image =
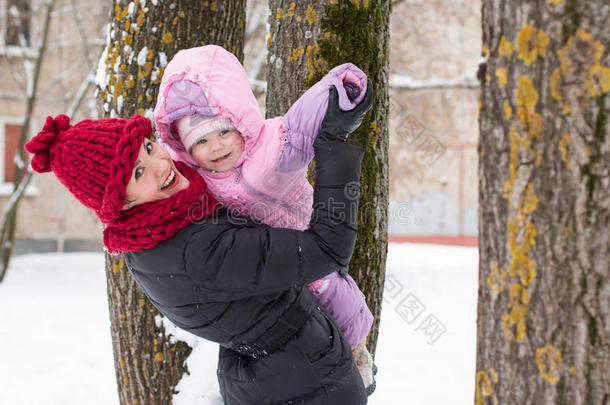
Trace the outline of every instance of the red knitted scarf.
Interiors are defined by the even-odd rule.
[[[218,204],[212,195],[208,192],[206,183],[196,171],[187,165],[180,162],[175,162],[177,168],[190,182],[189,187],[165,199],[142,204],[122,212],[119,218],[114,222],[106,226],[103,237],[103,242],[110,253],[118,253],[132,251],[141,251],[152,247],[172,237],[179,231],[190,224],[210,216],[216,211]]]

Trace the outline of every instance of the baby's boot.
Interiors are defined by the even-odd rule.
[[[363,380],[367,395],[370,396],[374,391],[376,387],[376,382],[374,376],[377,372],[377,368],[373,361],[372,355],[370,354],[363,340],[353,351],[354,361]]]

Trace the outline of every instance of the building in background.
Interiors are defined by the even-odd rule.
[[[480,61],[481,43],[480,0],[449,1],[445,0],[400,0],[395,3],[391,18],[390,89],[390,193],[389,226],[390,240],[398,240],[475,245],[477,233],[477,153],[478,131],[477,113],[479,93],[476,72]]]
[[[48,2],[53,3],[50,26],[36,93],[36,100],[31,118],[29,137],[33,136],[42,126],[47,115],[57,115],[71,110],[95,68],[105,40],[104,26],[109,14],[110,3],[101,1],[93,2],[81,0],[0,0],[0,99],[3,107],[0,113],[0,167],[3,182],[0,186],[0,209],[4,210],[12,189],[12,173],[16,148],[27,110],[26,93],[32,84],[33,69],[38,57]],[[36,174],[21,202],[18,213],[15,251],[81,250],[93,246],[100,247],[102,228],[94,214],[87,211],[63,188],[52,174]],[[90,86],[74,116],[74,121],[96,116],[94,86]]]
[[[391,16],[390,91],[390,197],[389,224],[390,240],[426,241],[465,244],[477,243],[477,120],[478,90],[475,76],[480,57],[480,0],[447,1],[397,0]],[[111,4],[105,1],[55,0],[29,137],[41,128],[47,115],[57,115],[71,110],[79,92],[95,72],[98,57],[105,43],[105,26]],[[0,210],[5,206],[12,190],[13,159],[26,112],[27,72],[35,62],[41,38],[46,0],[0,0],[0,100],[2,104],[0,121]],[[94,214],[83,207],[49,174],[37,174],[26,192],[19,209],[15,252],[100,249],[102,227]],[[244,63],[262,107],[264,107],[264,69],[265,26],[268,13],[264,0],[249,1]],[[94,86],[90,86],[71,121],[97,117]]]

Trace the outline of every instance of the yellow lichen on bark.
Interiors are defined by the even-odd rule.
[[[123,258],[121,257],[117,263],[116,261],[113,265],[112,269],[113,273],[117,273],[120,272],[123,266]]]
[[[568,148],[571,138],[571,137],[570,133],[564,133],[562,137],[559,142],[558,147],[559,150],[561,155],[561,158],[567,168],[570,168],[570,162],[568,159]]]
[[[289,10],[288,8],[287,14],[289,17],[293,17],[295,13],[296,3],[294,2],[293,1],[290,5]]]
[[[142,27],[144,24],[144,19],[145,11],[141,9],[138,10],[138,15],[136,21],[136,26],[138,27],[136,31],[139,31],[140,27]]]
[[[528,253],[531,248],[535,245],[535,241],[537,234],[537,229],[534,223],[530,222],[526,222],[522,239],[521,240],[521,248],[524,253]]]
[[[508,313],[503,314],[501,318],[503,331],[510,340],[520,342],[526,335],[526,329],[525,318],[529,308],[529,296],[526,287],[535,279],[536,273],[533,261],[526,255],[535,243],[537,234],[537,228],[530,220],[530,216],[536,209],[538,205],[538,197],[535,192],[534,185],[530,182],[526,183],[522,189],[514,190],[519,173],[520,155],[532,156],[531,146],[532,140],[531,133],[529,128],[526,136],[519,135],[515,126],[509,131],[510,147],[509,176],[503,187],[503,195],[508,200],[510,209],[516,209],[516,212],[510,214],[507,226],[507,239],[509,250],[509,259],[508,272],[511,277],[519,279],[510,286],[509,293]],[[526,115],[519,118],[531,127],[542,127],[541,118],[530,118],[537,115],[534,110],[539,96],[528,78],[522,78],[518,89],[517,102],[519,107],[517,114]]]
[[[530,144],[529,140],[517,133],[515,126],[513,126],[509,132],[510,144],[509,178],[506,181],[503,187],[503,195],[508,200],[510,209],[513,207],[512,195],[513,189],[518,173],[518,167],[520,162],[519,157],[523,151],[527,151]]]
[[[112,91],[113,97],[112,96],[112,101],[114,104],[119,96],[124,96],[124,81],[122,76],[118,76],[115,81],[113,85],[113,89]]]
[[[518,108],[515,115],[519,118],[519,122],[526,131],[529,140],[531,141],[533,137],[542,138],[543,123],[542,116],[534,110],[539,99],[539,94],[532,82],[527,76],[521,75],[519,78],[517,89],[516,99]]]
[[[509,313],[503,314],[501,318],[503,331],[508,338],[513,341],[519,342],[526,337],[526,331],[525,318],[529,308],[529,295],[526,289],[518,283],[514,283],[509,289],[509,303],[508,305]]]
[[[173,34],[170,32],[166,32],[163,37],[162,40],[165,44],[169,44],[174,41],[173,37]]]
[[[551,93],[552,98],[556,100],[561,109],[563,114],[569,114],[571,110],[569,106],[565,103],[565,99],[562,82],[563,82],[561,68],[556,68],[551,75],[549,79],[550,95]]]
[[[493,264],[490,272],[487,278],[487,284],[491,290],[493,294],[498,295],[505,290],[508,284],[508,275],[506,271],[503,267],[498,266],[497,264]]]
[[[318,17],[316,12],[309,4],[308,6],[305,16],[306,20],[311,24],[314,24],[316,21],[317,23]]]
[[[482,45],[481,53],[485,58],[489,58],[490,54],[488,47],[486,45]]]
[[[311,80],[316,73],[325,70],[326,66],[326,61],[321,56],[319,50],[318,44],[317,43],[313,45],[308,45],[305,52],[306,56],[308,72],[308,80]]]
[[[303,55],[305,52],[305,48],[300,47],[298,48],[292,49],[292,54],[288,57],[288,61],[290,62],[299,60]]]
[[[538,92],[532,82],[530,78],[524,75],[519,76],[519,81],[517,89],[517,105],[525,108],[528,110],[533,110],[538,102],[539,96]]]
[[[507,40],[506,39],[504,35],[502,35],[498,47],[498,53],[501,59],[502,58],[507,58],[511,56],[514,50],[511,42]]]
[[[521,224],[525,222],[525,218],[522,214],[509,219],[507,226],[507,230],[509,249],[511,251],[516,251],[519,244],[519,235]]]
[[[529,214],[533,212],[537,208],[538,202],[538,198],[535,192],[534,187],[532,183],[528,183],[525,190],[525,193],[522,195],[520,203],[520,210],[519,210],[521,214]]]
[[[561,352],[551,345],[549,345],[536,349],[536,355],[535,355],[537,367],[542,377],[546,380],[552,383],[557,383],[559,380],[564,367]]]
[[[509,103],[505,101],[503,104],[504,116],[505,120],[507,121],[511,119],[512,115],[512,109]]]
[[[495,369],[493,368],[489,368],[488,371],[488,375],[489,373],[491,380],[494,382],[492,383],[496,383],[499,381],[499,377]]]
[[[278,19],[282,19],[283,17],[283,10],[282,8],[278,8],[276,12],[276,18]]]
[[[120,22],[121,21],[128,15],[129,11],[129,5],[128,5],[124,7],[126,8],[122,9],[119,3],[117,3],[119,2],[115,3],[115,19]]]
[[[549,84],[551,96],[559,104],[563,114],[569,114],[572,109],[569,102],[583,104],[586,95],[593,97],[607,93],[610,89],[610,67],[600,64],[606,47],[590,33],[582,29],[578,29],[576,33],[570,37],[564,46],[558,51],[560,66],[554,70],[549,79]]]
[[[483,370],[479,370],[476,375],[475,394],[475,405],[483,405],[483,397],[490,397],[493,393],[493,388],[487,372]]]
[[[588,92],[590,96],[597,96],[601,95],[610,91],[610,67],[603,66],[598,64],[596,64],[589,69],[589,73],[587,79],[586,85]]]
[[[558,5],[564,2],[564,0],[549,0],[549,3],[553,5]]]
[[[127,80],[125,82],[125,87],[129,89],[133,88],[135,84],[135,81],[133,79],[133,75],[129,75]]]
[[[533,110],[528,110],[523,107],[518,107],[516,114],[519,120],[519,122],[526,131],[527,137],[530,142],[534,137],[541,139],[543,135],[543,123],[542,116],[538,113]]]
[[[152,69],[152,63],[150,62],[145,62],[143,65],[138,67],[138,79],[142,79],[148,76],[150,73]]]
[[[498,81],[498,85],[501,89],[502,88],[506,85],[507,81],[507,72],[505,68],[501,67],[496,70],[495,75]]]
[[[521,29],[517,37],[517,49],[519,58],[523,60],[526,65],[531,65],[539,56],[543,56],[550,41],[549,36],[541,29],[532,26],[526,23]]]
[[[164,354],[161,352],[156,352],[154,357],[155,359],[155,361],[159,362],[159,363],[164,361]]]
[[[379,129],[376,121],[372,121],[369,127],[371,135],[370,141],[370,145],[374,148],[375,148],[379,137],[380,131],[380,129]]]
[[[534,265],[531,259],[524,254],[518,254],[511,257],[509,268],[510,276],[518,276],[522,285],[527,286],[534,279],[535,275]]]

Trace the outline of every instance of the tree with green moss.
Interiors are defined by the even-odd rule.
[[[610,275],[609,267],[610,223],[610,32],[607,1],[550,0],[539,2],[484,0],[482,9],[483,53],[486,59],[479,72],[481,83],[479,166],[479,228],[480,250],[476,388],[475,404],[607,404],[610,397]]]
[[[283,115],[294,101],[310,86],[319,80],[333,67],[346,62],[354,63],[366,73],[374,85],[374,101],[373,108],[357,131],[349,137],[349,142],[365,148],[362,177],[362,189],[359,212],[359,234],[350,267],[350,273],[366,296],[368,305],[376,319],[366,344],[371,352],[375,353],[381,308],[387,249],[387,217],[389,192],[388,177],[388,82],[389,70],[388,61],[390,0],[338,0],[324,1],[320,0],[296,2],[277,0],[269,0],[270,17],[268,22],[270,29],[268,40],[266,113],[268,117]]]
[[[221,3],[204,1],[195,3],[181,0],[170,2],[142,2],[121,0],[114,3],[105,51],[101,58],[98,73],[98,99],[104,115],[127,118],[137,113],[151,118],[164,68],[169,60],[181,49],[208,44],[222,45],[242,60],[245,25],[245,0],[237,0]],[[160,315],[144,295],[134,281],[120,256],[116,257],[106,254],[106,268],[116,377],[121,404],[170,404],[177,384],[187,370],[185,360],[191,350],[184,342],[176,342],[165,335],[163,325],[156,321]]]

